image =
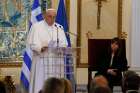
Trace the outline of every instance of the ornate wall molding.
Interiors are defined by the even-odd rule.
[[[22,67],[22,63],[20,62],[14,62],[8,63],[4,62],[0,62],[0,68],[13,68]]]

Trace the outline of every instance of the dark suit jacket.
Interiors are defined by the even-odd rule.
[[[108,80],[108,81],[112,83],[111,81],[116,82],[120,81],[122,79],[122,75],[121,72],[127,70],[127,62],[125,53],[123,53],[117,54],[119,53],[115,54],[115,55],[113,59],[112,66],[110,66],[111,62],[110,64],[111,60],[111,54],[110,47],[108,50],[104,50],[101,54],[100,52],[100,56],[99,54],[97,60],[98,60],[97,65],[97,71],[96,75],[100,74],[105,76]],[[113,76],[107,73],[107,71],[109,68],[116,69],[118,70],[115,70],[117,74],[116,76]]]

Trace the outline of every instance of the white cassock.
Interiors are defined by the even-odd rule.
[[[30,93],[38,93],[42,88],[45,80],[49,77],[64,77],[64,58],[59,55],[53,51],[49,48],[45,51],[42,54],[41,52],[41,48],[46,47],[56,47],[58,45],[60,47],[67,47],[67,42],[65,34],[63,29],[58,24],[54,23],[55,24],[51,26],[47,26],[49,25],[44,21],[41,21],[41,22],[34,24],[33,24],[30,32],[27,38],[27,45],[30,46],[33,51],[37,51],[35,52],[34,52],[32,60],[31,76],[31,80],[30,85],[31,83],[30,89]],[[59,39],[59,43],[57,45],[57,38]],[[56,26],[57,24],[57,28]]]

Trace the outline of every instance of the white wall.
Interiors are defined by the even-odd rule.
[[[70,30],[69,28],[70,32],[71,32],[75,34],[77,34],[77,0],[70,0],[70,28],[69,26]],[[76,41],[77,37],[73,35],[70,35],[71,37],[72,46],[75,46],[76,45]]]
[[[77,0],[70,0],[70,32],[71,32],[75,34],[77,34]],[[88,69],[86,68],[76,68],[75,72],[75,76],[77,84],[87,84],[88,78]],[[70,35],[71,37],[72,46],[75,47],[76,45],[76,41],[77,37],[76,36]]]
[[[131,61],[131,66],[134,67],[140,67],[140,0],[132,0],[132,24],[131,39],[131,58],[132,56]]]
[[[134,0],[123,0],[123,5],[122,16],[123,14],[122,21],[122,30],[124,33],[125,31],[127,35],[126,42],[126,54],[128,62],[129,67],[131,64],[131,60],[130,62],[131,58],[131,50],[130,52],[131,46],[131,33],[130,35],[131,31],[132,25],[131,27],[132,23],[131,25],[132,19],[131,21],[132,17],[131,15],[132,13],[132,1]]]

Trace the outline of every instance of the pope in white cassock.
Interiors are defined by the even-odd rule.
[[[33,25],[27,39],[27,45],[30,46],[33,52],[32,66],[31,71],[31,80],[30,93],[38,93],[42,88],[44,81],[49,77],[64,77],[64,58],[59,56],[59,54],[54,51],[51,50],[51,47],[58,47],[56,46],[63,47],[67,47],[67,42],[65,34],[63,30],[62,26],[58,25],[60,24],[55,23],[56,11],[53,9],[48,9],[45,14],[44,19],[44,20],[38,23]]]

